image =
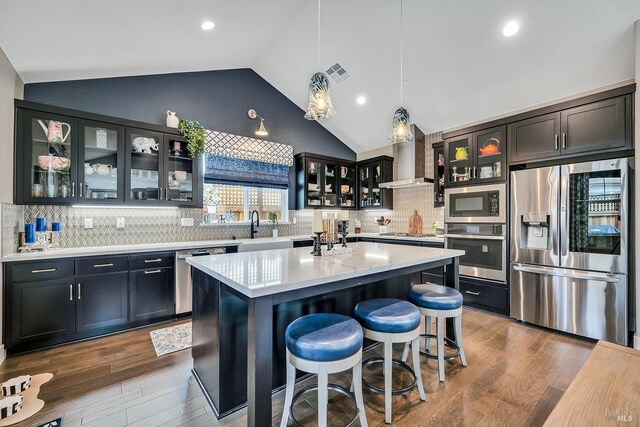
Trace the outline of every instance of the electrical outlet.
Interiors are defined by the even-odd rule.
[[[193,218],[181,218],[181,226],[184,227],[191,227],[195,225],[195,222]]]
[[[93,222],[92,218],[85,218],[84,221],[84,228],[87,229],[92,229],[93,227]]]
[[[125,218],[117,218],[116,221],[116,228],[125,228]]]
[[[297,224],[297,218],[298,217],[294,216],[292,218],[292,224],[295,224],[293,225]]]

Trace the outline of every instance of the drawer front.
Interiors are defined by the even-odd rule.
[[[127,271],[129,270],[129,257],[125,255],[123,256],[111,256],[103,257],[81,258],[76,260],[76,275],[109,273]]]
[[[503,287],[495,286],[474,282],[469,282],[460,280],[460,292],[462,293],[465,305],[485,309],[503,314],[508,315],[509,311],[509,300],[508,289]]]
[[[152,269],[166,267],[174,267],[174,252],[161,252],[159,253],[149,253],[130,256],[130,264],[131,270],[135,270]]]
[[[62,260],[53,260],[16,263],[12,264],[12,282],[20,282],[46,280],[64,277],[74,276],[74,259],[64,259]]]
[[[444,248],[444,242],[423,242],[420,244],[424,247],[440,248]]]

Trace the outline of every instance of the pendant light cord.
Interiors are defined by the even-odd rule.
[[[318,72],[321,72],[320,68],[321,48],[321,0],[318,0],[317,22],[318,26],[318,59],[317,57]]]
[[[403,107],[403,0],[400,0],[400,36],[401,40],[400,47],[400,89],[401,89],[400,93],[401,97],[400,106]]]

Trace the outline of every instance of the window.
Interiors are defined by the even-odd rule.
[[[210,184],[204,183],[204,204],[211,217],[211,222],[250,222],[250,215],[253,210],[258,210],[261,219],[267,221],[270,213],[275,213],[278,222],[288,222],[288,190],[284,189],[245,186],[239,185]]]

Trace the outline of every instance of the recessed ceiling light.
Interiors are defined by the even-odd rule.
[[[211,21],[204,21],[201,25],[201,29],[206,30],[210,30],[214,28],[215,27],[215,23]]]
[[[511,21],[504,26],[503,31],[503,35],[507,37],[510,37],[516,34],[519,30],[519,25],[516,21]]]
[[[366,102],[366,98],[363,96],[359,96],[358,98],[357,96],[356,102],[360,105],[364,105]]]
[[[406,81],[406,80],[402,82],[402,85],[405,87],[409,85],[409,81]]]

